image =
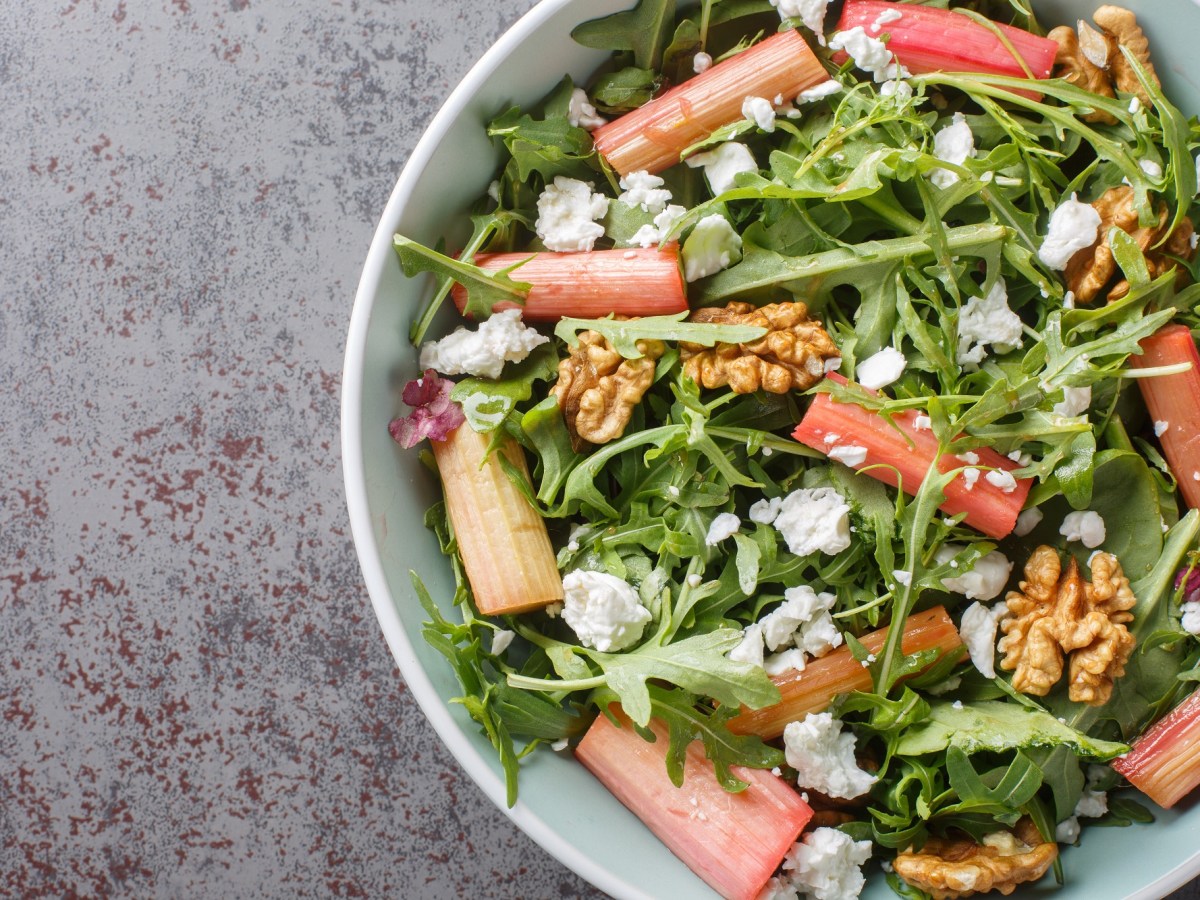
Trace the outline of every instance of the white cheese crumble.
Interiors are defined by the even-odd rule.
[[[498,629],[493,633],[491,651],[493,655],[498,655],[504,652],[511,644],[516,635],[514,631],[503,629]]]
[[[616,199],[631,208],[639,207],[644,211],[654,214],[662,213],[672,198],[671,190],[663,188],[664,180],[659,176],[650,174],[645,170],[639,170],[622,177],[619,182],[622,192]]]
[[[709,53],[701,51],[695,54],[693,58],[692,69],[695,74],[701,74],[711,68],[713,64],[713,59]]]
[[[1071,816],[1056,825],[1055,840],[1060,843],[1074,844],[1078,839],[1081,831],[1078,817]]]
[[[725,512],[716,516],[711,523],[707,532],[705,540],[706,546],[714,546],[736,533],[740,529],[741,521],[737,515],[729,512]]]
[[[962,476],[966,490],[972,491],[980,476],[980,470],[973,467],[968,467],[963,469]]]
[[[1139,161],[1139,168],[1149,177],[1153,179],[1161,178],[1163,171],[1162,166],[1154,160],[1143,159]]]
[[[871,841],[855,841],[845,833],[833,827],[821,827],[808,832],[802,842],[795,843],[784,858],[783,869],[794,889],[815,900],[853,900],[860,895],[865,884],[865,878],[860,868],[871,857]]]
[[[575,633],[583,645],[592,647],[602,652],[610,652],[627,648],[639,640],[646,624],[652,617],[650,611],[642,605],[634,588],[623,580],[607,573],[591,571],[576,570],[566,574],[563,579],[564,595],[562,617]]]
[[[776,114],[774,104],[769,100],[763,97],[753,96],[747,96],[742,104],[741,111],[743,117],[747,120],[755,123],[762,131],[770,133],[774,131]]]
[[[855,738],[852,732],[842,730],[843,723],[827,712],[807,714],[803,720],[788,723],[784,732],[784,743],[786,762],[797,771],[797,785],[817,790],[831,797],[847,799],[858,797],[867,792],[876,781],[876,777],[858,767],[855,755]]]
[[[753,522],[766,525],[772,524],[778,515],[782,504],[782,498],[762,498],[750,506],[748,513],[749,518]]]
[[[920,414],[915,416],[912,423],[915,430],[931,430],[932,426],[931,417],[924,414]]]
[[[907,364],[904,354],[894,347],[886,347],[857,364],[855,375],[859,384],[869,389],[877,390],[893,383],[901,377]]]
[[[1075,817],[1088,818],[1096,818],[1104,815],[1108,812],[1107,792],[1085,789],[1082,793],[1074,811]]]
[[[782,20],[793,18],[799,18],[807,28],[819,37],[823,37],[823,25],[829,0],[770,0],[771,5],[776,7]]]
[[[887,9],[880,13],[870,27],[870,31],[874,34],[878,34],[886,25],[899,20],[903,18],[902,13],[895,9]]]
[[[814,102],[842,91],[842,87],[841,83],[833,79],[829,79],[814,86],[801,91],[797,98],[797,102],[802,103]]]
[[[595,108],[588,100],[587,94],[583,89],[575,88],[568,102],[568,109],[567,116],[569,124],[574,127],[581,127],[587,130],[592,130],[606,124],[607,120],[598,114]]]
[[[773,654],[764,659],[763,666],[764,672],[769,676],[781,675],[789,671],[804,671],[806,659],[803,649],[793,647],[778,653]]]
[[[858,68],[871,74],[876,82],[882,82],[888,78],[888,69],[892,62],[892,55],[883,41],[868,35],[862,26],[856,26],[848,30],[835,33],[828,45],[831,50],[843,50],[851,57]]]
[[[1052,411],[1057,415],[1064,417],[1075,417],[1086,413],[1091,403],[1092,397],[1092,386],[1074,387],[1063,387],[1064,399],[1053,405]]]
[[[1089,510],[1071,512],[1065,517],[1059,530],[1060,534],[1069,542],[1081,542],[1087,549],[1093,549],[1101,545],[1106,537],[1106,528],[1104,520],[1098,513]]]
[[[835,489],[828,487],[796,489],[783,499],[773,525],[784,539],[791,553],[801,557],[818,552],[833,555],[849,547],[851,542],[849,527],[849,506]]]
[[[1191,601],[1181,604],[1181,628],[1191,634],[1196,635],[1200,635],[1200,601]]]
[[[990,679],[995,677],[995,658],[996,634],[999,622],[1009,613],[1006,604],[1002,603],[990,608],[979,602],[975,602],[964,611],[959,628],[960,635],[968,650],[972,663],[983,676]]]
[[[775,651],[791,645],[805,650],[810,642],[818,651],[832,649],[828,644],[838,647],[841,643],[841,635],[834,629],[835,638],[828,635],[828,627],[821,621],[828,618],[832,625],[829,613],[836,601],[836,595],[827,592],[817,593],[806,584],[785,590],[783,603],[759,621],[767,649]],[[812,641],[805,639],[805,632],[810,629],[814,631]],[[824,652],[813,652],[813,656],[821,656]]]
[[[973,567],[962,574],[942,580],[946,590],[961,594],[970,600],[990,601],[999,595],[1004,589],[1009,579],[1013,564],[1001,551],[993,550],[975,561]],[[935,554],[935,561],[940,565],[949,562],[966,548],[962,545],[946,543]]]
[[[692,155],[685,161],[690,168],[702,166],[712,193],[718,195],[735,187],[734,179],[737,174],[744,172],[758,172],[758,166],[750,150],[743,144],[733,141],[728,141],[709,151]]]
[[[1017,487],[1017,482],[1014,476],[1009,471],[1001,469],[994,469],[985,474],[985,478],[987,482],[1005,493],[1011,493],[1015,491]]]
[[[951,123],[940,129],[934,136],[933,155],[940,160],[956,165],[962,165],[966,159],[975,156],[976,152],[973,134],[963,114],[956,112],[952,118]],[[959,181],[959,174],[945,168],[938,168],[930,171],[929,178],[937,188],[947,189]]]
[[[957,455],[958,459],[972,466],[979,464],[980,460],[980,456],[976,453],[972,451],[968,451]]]
[[[604,195],[592,192],[591,184],[559,175],[542,193],[537,201],[538,217],[535,226],[537,235],[549,250],[563,252],[592,250],[596,240],[604,235],[604,226],[594,221],[606,215],[609,201]]]
[[[629,243],[640,246],[645,249],[653,245],[660,244],[666,239],[679,220],[688,212],[685,207],[669,203],[653,220],[653,224],[643,224],[631,238]]]
[[[854,445],[842,445],[830,449],[827,453],[828,457],[849,467],[854,468],[863,465],[866,461],[868,453],[865,447]]]
[[[720,271],[740,260],[742,252],[742,240],[724,216],[714,213],[703,218],[697,223],[685,241],[681,250],[686,281],[690,283]]]
[[[1030,533],[1043,519],[1044,515],[1040,509],[1034,507],[1022,511],[1018,516],[1013,532],[1017,537],[1022,537]]]
[[[1153,427],[1155,436],[1160,437],[1169,429],[1169,422],[1162,420],[1155,420]]]
[[[1021,319],[1009,308],[1005,281],[999,277],[984,297],[971,297],[959,313],[958,326],[957,362],[961,365],[981,363],[987,355],[987,347],[998,348],[1015,348],[1021,346],[1023,331]]]
[[[548,338],[522,324],[520,309],[511,309],[495,313],[481,323],[478,329],[473,331],[461,326],[445,338],[424,344],[420,353],[420,364],[423,369],[431,368],[446,375],[464,374],[498,379],[506,362],[519,362],[525,359],[533,349],[547,342]]]
[[[727,657],[731,660],[751,664],[761,668],[764,664],[764,649],[763,626],[758,623],[744,627],[742,640],[738,645],[728,652]]]
[[[1092,245],[1096,240],[1101,221],[1098,211],[1089,204],[1078,201],[1076,193],[1057,207],[1051,215],[1046,235],[1037,257],[1051,269],[1062,270],[1075,253]]]

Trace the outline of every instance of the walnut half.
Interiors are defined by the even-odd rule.
[[[1052,29],[1046,36],[1058,44],[1053,74],[1083,89],[1111,99],[1117,91],[1136,95],[1144,105],[1152,102],[1122,50],[1126,49],[1143,67],[1149,80],[1158,86],[1160,82],[1151,62],[1147,38],[1129,9],[1105,4],[1095,11],[1093,18],[1099,30],[1080,20],[1075,33],[1067,25]],[[1099,110],[1082,116],[1085,121],[1115,123],[1114,116]]]
[[[1105,552],[1095,554],[1091,563],[1093,581],[1089,584],[1082,577],[1074,557],[1070,557],[1065,574],[1057,550],[1043,544],[1032,553],[1025,567],[1025,579],[1006,598],[1009,614],[1000,624],[1004,634],[997,649],[1005,655],[1000,667],[1013,673],[1012,688],[1027,694],[1045,696],[1062,677],[1065,654],[1070,654],[1069,700],[1100,706],[1110,699],[1115,679],[1122,676],[1136,641],[1127,628],[1136,599],[1116,557]]]
[[[1035,881],[1042,877],[1057,857],[1058,847],[1054,841],[1044,841],[1031,819],[1022,818],[1012,832],[1002,831],[984,837],[982,845],[969,837],[931,837],[919,853],[910,849],[898,854],[894,862],[895,872],[909,884],[927,892],[936,900],[950,900],[993,891],[1006,895],[1011,894],[1019,884]]]
[[[688,342],[679,343],[685,373],[704,388],[714,389],[728,385],[735,393],[751,393],[760,389],[777,394],[806,389],[824,378],[826,361],[840,356],[840,352],[819,321],[809,318],[806,305],[801,302],[776,303],[758,307],[742,302],[732,302],[723,307],[700,308],[691,314],[690,322],[756,326],[768,329],[768,333],[756,341],[741,344],[719,343],[711,348]]]

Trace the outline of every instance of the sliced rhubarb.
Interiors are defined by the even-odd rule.
[[[781,694],[781,700],[772,706],[756,709],[743,708],[739,715],[729,721],[728,729],[739,734],[754,734],[768,740],[780,737],[788,723],[802,719],[805,715],[826,709],[837,695],[870,689],[873,685],[869,670],[854,658],[846,645],[822,657],[809,661],[803,670],[794,670],[772,677]],[[940,606],[908,616],[901,644],[902,653],[909,656],[936,648],[939,658],[949,653],[961,652],[963,645],[957,630],[944,608]],[[858,640],[872,653],[879,653],[885,645],[888,631],[886,627],[861,636]]]
[[[872,38],[888,35],[887,46],[899,63],[915,74],[934,72],[979,73],[1018,77],[1049,78],[1058,48],[1054,41],[1008,25],[992,23],[1011,45],[1011,50],[992,29],[962,14],[946,9],[880,0],[846,0],[838,26],[838,32],[860,27]],[[843,50],[832,57],[839,65],[848,58]],[[1038,96],[1032,92],[1017,91],[1023,95]]]
[[[1200,689],[1135,741],[1130,752],[1112,762],[1112,767],[1162,808],[1169,808],[1200,785]]]
[[[576,253],[541,252],[533,253],[478,254],[472,262],[489,273],[520,265],[513,273],[513,278],[532,285],[522,307],[522,320],[529,322],[553,322],[562,317],[600,318],[612,313],[629,316],[666,315],[688,310],[677,244],[672,242],[659,248],[602,250]],[[460,312],[466,308],[467,290],[456,283],[451,295]],[[493,307],[493,312],[515,307],[514,303],[500,302]]]
[[[707,70],[593,132],[596,149],[622,176],[641,169],[655,174],[679,162],[683,150],[709,136],[720,127],[742,118],[742,106],[747,97],[758,96],[781,104],[790,102],[803,90],[829,79],[825,70],[799,33],[792,30],[779,33]]]
[[[1141,342],[1143,355],[1130,357],[1129,363],[1136,368],[1161,367],[1190,362],[1190,370],[1177,374],[1140,378],[1138,383],[1155,427],[1165,457],[1178,483],[1180,491],[1189,507],[1200,508],[1200,353],[1189,329],[1183,325],[1171,325]]]
[[[576,749],[578,759],[680,859],[726,900],[752,900],[757,897],[813,814],[810,808],[787,782],[768,771],[736,767],[732,771],[749,786],[739,793],[728,793],[718,784],[712,763],[706,758],[701,741],[694,741],[686,752],[683,787],[676,787],[668,777],[665,760],[669,744],[667,727],[655,719],[649,725],[657,740],[647,743],[614,705],[620,727],[600,714]]]
[[[522,449],[511,438],[503,437],[499,448],[489,454],[491,435],[477,434],[467,423],[457,428],[446,440],[431,442],[444,490],[447,512],[478,610],[485,615],[516,613],[541,608],[562,599],[565,593],[544,519],[531,505],[500,464],[498,457],[501,453],[528,482],[528,472]]]
[[[836,459],[852,462],[857,470],[872,465],[864,474],[914,495],[935,460],[940,473],[963,467],[964,471],[947,484],[941,510],[951,516],[966,512],[965,523],[990,537],[999,539],[1011,534],[1032,484],[1031,479],[1015,479],[1008,475],[1018,465],[989,448],[978,448],[972,456],[939,455],[938,441],[930,429],[917,427],[918,412],[908,409],[889,418],[855,404],[835,402],[828,394],[818,394],[792,436],[797,440]],[[833,374],[830,379],[846,384],[845,379]],[[989,476],[991,469],[1004,474]]]

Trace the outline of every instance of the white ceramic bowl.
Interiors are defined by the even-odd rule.
[[[466,210],[492,179],[497,159],[482,126],[508,104],[539,100],[566,72],[582,83],[608,55],[574,45],[568,34],[578,22],[633,6],[633,0],[544,0],[508,31],[472,69],[434,118],[409,159],[385,208],[367,258],[352,312],[343,377],[342,442],[344,472],[353,537],[377,618],[405,681],[447,747],[493,802],[505,810],[503,776],[491,746],[460,707],[446,702],[460,691],[449,666],[420,636],[423,614],[410,585],[408,570],[418,570],[434,597],[443,601],[453,594],[453,579],[434,538],[422,525],[423,511],[439,497],[437,487],[414,453],[401,451],[389,438],[385,425],[396,413],[397,387],[417,372],[416,355],[406,336],[428,283],[403,278],[390,243],[395,232],[431,244],[441,237],[463,240]],[[507,812],[514,822],[557,859],[602,890],[618,898],[711,898],[717,895],[677,860],[578,763],[548,752],[538,752],[522,765],[519,803]],[[1062,858],[1068,881],[1055,900],[1162,896],[1200,873],[1200,808],[1161,813],[1155,826],[1088,830],[1082,848],[1067,848]],[[1200,8],[1194,0],[1125,0],[1146,27],[1156,64],[1171,97],[1189,113],[1200,111],[1200,81],[1196,75],[1194,41],[1200,37]],[[1100,5],[1086,0],[1034,0],[1043,22],[1071,22]],[[864,896],[894,897],[880,878]]]

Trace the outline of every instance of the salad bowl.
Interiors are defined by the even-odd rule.
[[[499,157],[483,126],[506,106],[535,102],[566,74],[583,84],[609,54],[574,44],[569,33],[580,22],[631,7],[631,0],[543,0],[505,34],[476,64],[438,112],[411,155],[385,207],[367,257],[351,317],[344,368],[341,429],[344,472],[353,537],[375,614],[403,678],[448,749],[479,786],[517,825],[559,861],[615,898],[715,898],[713,891],[677,859],[569,753],[536,752],[522,762],[519,801],[507,808],[504,775],[490,743],[462,706],[449,701],[462,693],[450,666],[421,636],[426,614],[415,596],[409,573],[417,570],[434,598],[448,598],[454,593],[454,578],[433,533],[422,524],[425,510],[440,498],[439,486],[415,453],[402,451],[390,438],[386,424],[396,414],[399,386],[418,375],[417,353],[407,338],[430,282],[403,276],[391,242],[397,232],[433,247],[442,238],[451,246],[467,238],[467,211],[493,179]],[[1157,810],[1154,824],[1089,830],[1081,846],[1066,848],[1062,856],[1065,884],[1052,893],[1057,898],[1160,897],[1200,873],[1200,809],[1184,806],[1175,810]],[[1200,76],[1195,68],[1194,40],[1200,33],[1200,5],[1190,0],[1126,0],[1146,30],[1166,93],[1189,115],[1200,111]],[[1034,6],[1044,23],[1072,23],[1098,5],[1090,0],[1036,0]],[[882,878],[871,878],[864,897],[893,896]],[[1028,893],[1049,893],[1042,885]]]

